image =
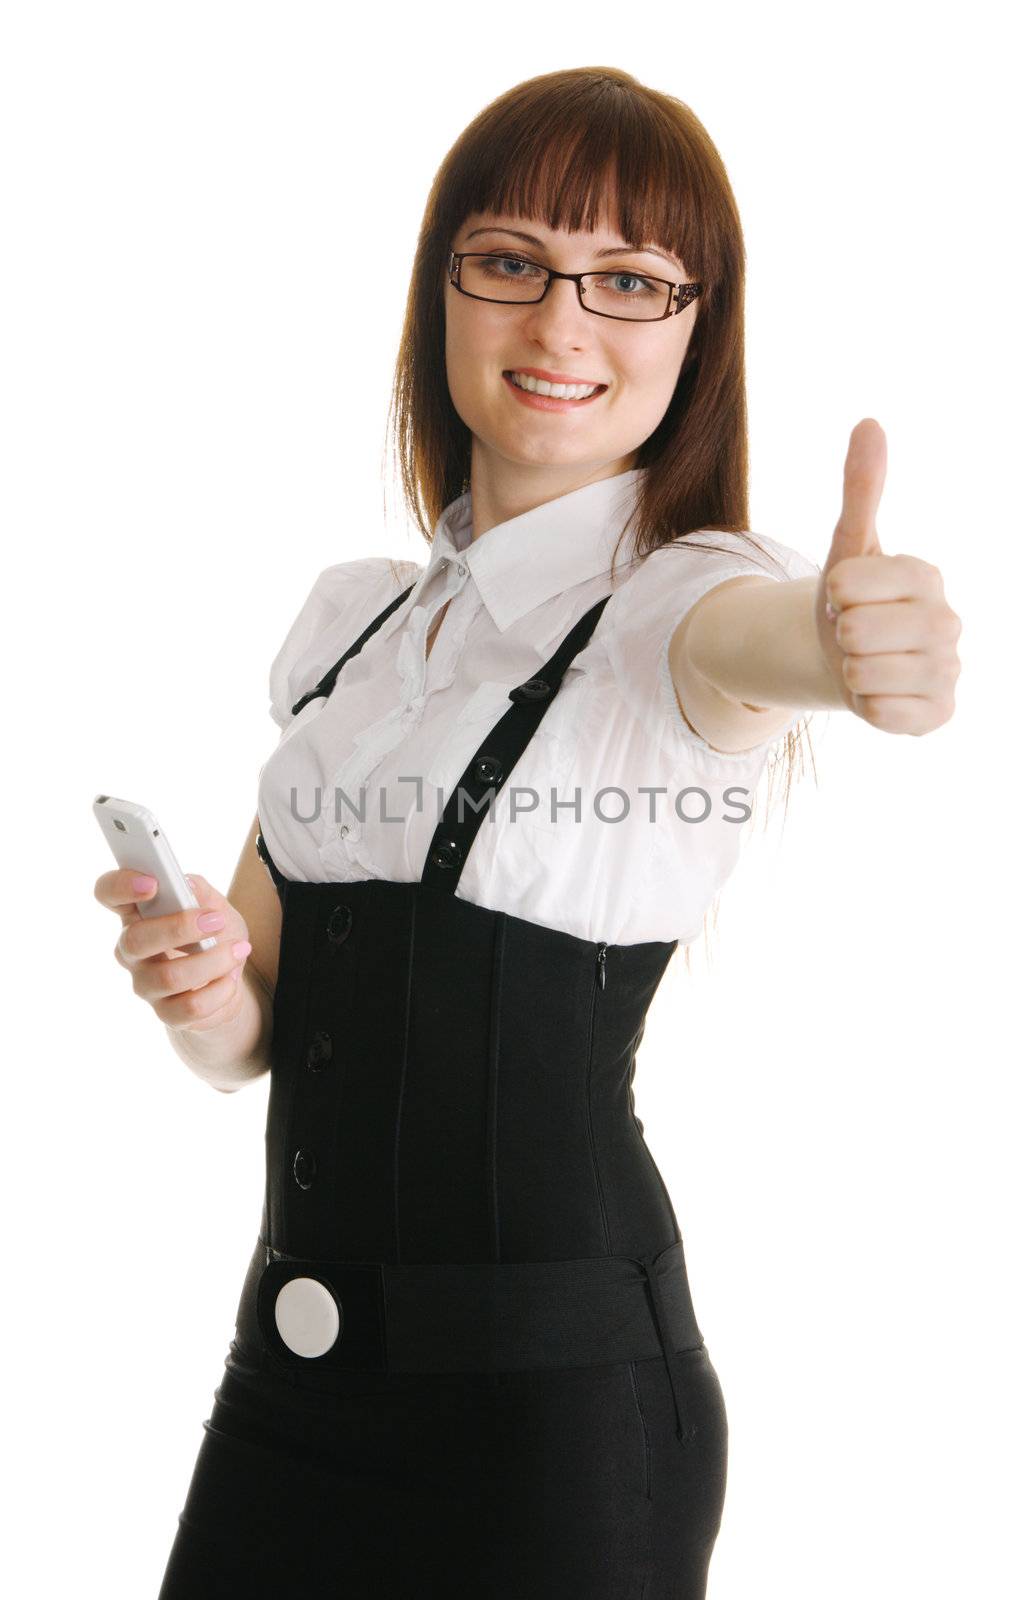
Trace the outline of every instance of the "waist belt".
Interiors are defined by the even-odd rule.
[[[316,1261],[277,1252],[259,1239],[252,1256],[238,1308],[236,1327],[240,1339],[291,1370],[342,1369],[393,1372],[495,1371],[569,1367],[664,1357],[675,1406],[678,1438],[684,1438],[673,1360],[674,1352],[702,1347],[704,1341],[693,1312],[681,1239],[649,1258],[610,1256],[539,1262],[392,1265],[383,1263]]]

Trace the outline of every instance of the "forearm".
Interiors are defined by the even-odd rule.
[[[783,582],[771,580],[733,586],[708,596],[689,620],[682,644],[693,666],[717,691],[752,707],[781,707],[807,709],[840,709],[850,703],[841,684],[837,682],[820,647],[814,613],[818,577]]]
[[[231,1092],[266,1072],[270,1068],[273,1009],[271,996],[252,966],[246,962],[240,980],[243,986],[242,1002],[237,1016],[230,1021],[203,1031],[184,1031],[167,1026],[166,1031],[174,1050],[196,1075],[223,1092]]]

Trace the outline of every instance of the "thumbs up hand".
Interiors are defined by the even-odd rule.
[[[842,509],[816,591],[815,616],[821,649],[849,709],[881,731],[920,735],[948,722],[954,711],[954,686],[961,669],[956,647],[961,630],[960,619],[946,602],[940,570],[918,557],[883,554],[874,525],[886,473],[887,451],[885,433],[875,420],[867,417],[853,428],[845,464]]]

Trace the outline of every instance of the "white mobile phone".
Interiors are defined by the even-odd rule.
[[[198,907],[198,902],[181,869],[169,842],[150,811],[142,805],[100,793],[93,802],[93,811],[120,868],[129,868],[157,879],[156,894],[137,905],[141,917],[149,918]],[[207,937],[177,948],[206,950],[218,943],[215,937]]]

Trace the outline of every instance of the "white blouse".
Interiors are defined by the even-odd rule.
[[[469,491],[448,506],[437,523],[426,565],[373,556],[332,565],[320,573],[270,668],[271,713],[283,735],[260,771],[258,809],[263,836],[275,863],[289,880],[347,882],[369,878],[418,882],[439,817],[473,754],[510,705],[508,691],[541,668],[579,617],[611,590],[610,563],[641,468],[580,488],[497,525],[472,542]],[[684,613],[712,586],[733,576],[762,573],[784,581],[819,574],[816,564],[770,537],[751,534],[767,554],[764,560],[738,535],[706,530],[631,562],[633,527],[624,536],[615,586],[587,645],[574,659],[524,753],[482,819],[455,892],[460,898],[593,941],[694,940],[713,899],[735,865],[752,795],[773,744],[799,720],[795,712],[764,742],[734,755],[718,752],[688,727],[678,704],[668,664],[668,641]],[[293,717],[290,707],[321,678],[389,602],[415,581],[413,592],[342,669],[330,698],[316,697]],[[427,630],[446,601],[450,602],[427,658]],[[722,547],[717,554],[692,547],[696,538]]]

